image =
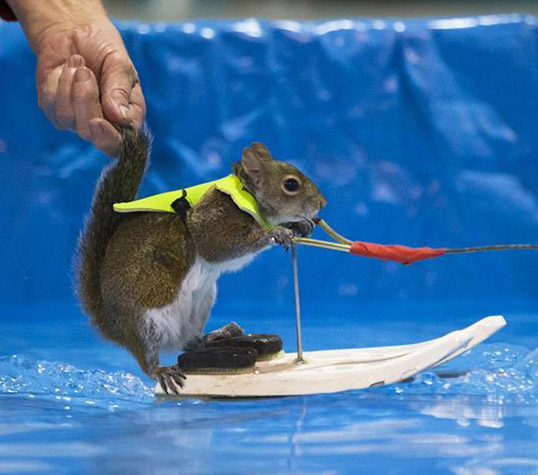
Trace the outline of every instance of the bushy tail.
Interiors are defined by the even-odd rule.
[[[120,217],[113,209],[113,204],[119,202],[132,201],[136,195],[147,165],[151,143],[150,133],[144,129],[136,131],[131,128],[123,128],[122,133],[123,140],[118,153],[117,161],[104,170],[97,185],[92,204],[91,212],[85,223],[85,227],[80,237],[76,265],[78,281],[77,291],[84,311],[89,315],[96,316],[100,311],[102,300],[100,282],[100,270],[108,244],[119,222]]]

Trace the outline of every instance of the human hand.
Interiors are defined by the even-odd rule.
[[[115,126],[130,125],[139,129],[145,117],[145,104],[138,76],[117,30],[110,21],[98,0],[85,1],[53,0],[46,2],[31,2],[32,9],[24,1],[10,0],[37,56],[37,72],[36,79],[39,105],[53,124],[60,129],[75,131],[82,138],[89,141],[109,155],[115,155],[121,141],[121,136]],[[37,16],[41,7],[48,9]],[[49,12],[56,7],[58,11],[53,15]]]

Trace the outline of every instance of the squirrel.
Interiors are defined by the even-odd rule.
[[[281,244],[287,249],[294,235],[308,236],[313,230],[313,219],[326,204],[326,200],[311,180],[290,164],[274,159],[267,147],[261,143],[254,143],[242,151],[241,161],[233,165],[233,172],[240,180],[244,190],[254,196],[262,216],[272,225],[266,229],[252,216],[238,207],[230,196],[211,187],[193,207],[180,198],[173,206],[175,213],[140,212],[124,214],[116,213],[113,208],[115,202],[134,200],[147,167],[151,146],[151,138],[147,129],[124,128],[116,161],[104,170],[96,188],[90,212],[80,239],[76,258],[77,292],[83,309],[102,336],[123,346],[133,354],[142,369],[149,377],[158,379],[164,390],[177,392],[171,380],[182,387],[185,376],[180,366],[159,366],[160,350],[185,350],[198,347],[209,339],[241,335],[243,330],[234,322],[203,337],[202,333],[216,297],[216,282],[221,273],[238,270],[250,262],[256,254],[274,244]]]

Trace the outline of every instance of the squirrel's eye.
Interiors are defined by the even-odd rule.
[[[288,177],[284,179],[283,184],[283,190],[289,194],[294,194],[298,193],[300,187],[300,183],[298,179],[294,177]]]

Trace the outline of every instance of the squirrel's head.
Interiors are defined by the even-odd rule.
[[[234,170],[246,189],[255,196],[261,213],[269,221],[274,224],[293,222],[315,217],[320,210],[325,206],[327,202],[314,183],[295,167],[290,164],[274,159],[267,147],[261,143],[254,143],[249,147],[243,149],[241,162],[234,165]]]

